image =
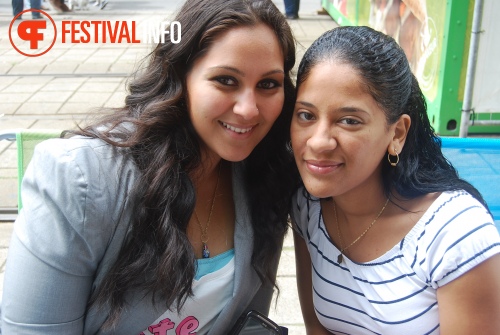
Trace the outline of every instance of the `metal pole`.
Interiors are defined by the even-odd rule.
[[[466,78],[462,111],[461,116],[461,123],[459,137],[466,137],[468,133],[469,121],[472,103],[473,90],[475,75],[477,57],[479,42],[479,36],[481,28],[481,23],[483,7],[483,0],[475,0],[473,19],[471,33],[468,62]]]

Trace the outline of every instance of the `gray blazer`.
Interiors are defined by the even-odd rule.
[[[1,313],[1,331],[2,335],[17,334],[104,334],[137,335],[155,321],[165,311],[165,305],[153,305],[150,296],[143,297],[139,292],[131,293],[127,298],[128,305],[116,329],[105,331],[100,329],[107,315],[107,310],[85,310],[91,292],[102,280],[105,273],[114,262],[129,229],[132,215],[133,198],[129,196],[139,173],[126,150],[113,147],[95,139],[73,138],[48,140],[38,145],[31,163],[26,172],[22,187],[23,207],[16,222],[8,253]],[[250,309],[256,309],[267,315],[273,292],[271,284],[263,285],[250,263],[253,247],[253,234],[242,175],[241,165],[233,164],[233,189],[236,214],[235,233],[235,278],[233,298],[225,305],[209,334],[224,335],[243,312]],[[276,254],[276,268],[280,256]]]

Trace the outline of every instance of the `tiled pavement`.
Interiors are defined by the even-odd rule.
[[[68,44],[56,43],[48,53],[39,57],[25,57],[16,52],[11,46],[8,35],[9,26],[12,19],[10,1],[0,0],[0,132],[8,129],[23,128],[51,128],[66,129],[81,123],[91,115],[91,108],[101,106],[120,106],[125,96],[125,84],[128,76],[132,73],[139,61],[152,47],[148,44]],[[271,317],[279,323],[290,327],[290,334],[304,334],[303,322],[298,301],[295,282],[295,264],[292,238],[287,236],[279,268],[278,281],[281,293],[277,302],[272,308]],[[159,22],[171,16],[172,11],[158,10],[158,3],[138,9],[126,7],[127,2],[111,2],[105,10],[100,11],[92,7],[87,11],[78,11],[69,14],[52,16],[60,34],[61,20],[123,20],[134,21],[139,25],[155,20]],[[298,43],[298,60],[309,45],[323,32],[337,25],[329,16],[318,16],[315,12],[319,7],[319,0],[302,0],[299,20],[290,22]],[[0,207],[15,208],[17,203],[15,145],[6,141],[0,141]],[[9,242],[13,227],[13,222],[0,222],[0,300],[2,292],[3,275]],[[278,0],[275,4],[283,11],[283,3]],[[182,0],[172,1],[178,4]],[[14,28],[20,23],[16,21]],[[49,10],[49,14],[55,14]]]

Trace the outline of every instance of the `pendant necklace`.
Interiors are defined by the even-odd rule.
[[[360,235],[350,244],[346,247],[344,249],[343,244],[343,240],[338,221],[338,219],[335,201],[334,204],[334,208],[335,222],[337,227],[337,231],[339,238],[340,249],[340,253],[337,259],[338,264],[341,264],[343,261],[343,257],[344,251],[345,251],[361,239],[371,228],[374,225],[385,209],[389,201],[388,197],[384,205],[378,214],[365,231]]]
[[[219,183],[220,175],[221,172],[222,160],[219,164],[218,174],[215,188],[212,199],[211,206],[207,222],[204,228],[199,219],[195,208],[194,210],[195,218],[200,228],[201,233],[202,251],[202,258],[210,258],[210,252],[208,248],[207,243],[209,239],[208,230],[210,223],[212,214],[214,207],[216,195]]]

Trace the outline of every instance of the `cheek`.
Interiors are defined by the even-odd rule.
[[[207,94],[202,92],[191,97],[188,102],[188,111],[190,115],[192,120],[195,119],[199,121],[204,119],[203,123],[212,118],[217,118],[222,112],[228,108],[228,99],[216,94]]]
[[[372,139],[367,139],[364,141],[352,141],[348,147],[348,153],[351,157],[351,163],[355,163],[350,167],[354,169],[370,170],[374,169],[378,166],[381,161],[381,152],[380,145],[376,145],[377,141]]]

